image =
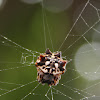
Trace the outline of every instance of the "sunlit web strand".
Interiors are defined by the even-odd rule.
[[[23,66],[17,67],[13,67],[6,69],[1,69],[0,72],[5,71],[16,69],[22,68],[29,67],[29,65],[25,66]],[[33,67],[33,66],[32,65],[32,67]]]
[[[32,94],[33,91],[34,93],[34,91],[40,84],[39,82],[38,85],[36,85],[34,89],[22,98],[21,100],[23,100],[28,97],[28,96]]]
[[[85,53],[88,53],[91,52],[91,53],[95,51],[99,51],[100,50],[100,48],[97,49],[94,49],[94,50],[87,50],[87,51],[81,52],[76,55],[85,54]],[[75,54],[71,54],[70,56],[74,56]],[[76,59],[72,59],[72,60],[76,60]],[[69,56],[69,55],[68,55]]]
[[[49,88],[51,88],[51,92],[52,100],[54,100],[53,91],[52,90],[52,86]]]
[[[22,85],[24,84],[19,84],[7,82],[0,81],[0,83],[5,84],[16,85]]]
[[[67,47],[69,48],[65,49],[65,51],[62,53],[66,52],[66,49],[67,50],[75,44],[78,40],[79,40],[88,32],[97,24],[100,22],[100,18],[98,21],[93,24],[95,25],[93,25],[88,29],[87,30],[87,31],[83,33],[80,37],[69,46]]]
[[[13,64],[11,63],[15,64],[16,63],[21,64],[21,62],[0,62],[1,63]]]
[[[87,76],[87,78],[94,77],[94,78],[98,75],[99,77],[100,74],[100,73],[98,73],[99,68],[100,70],[100,64],[97,69],[93,72],[83,72],[78,70],[72,69],[69,70],[75,71],[80,73],[81,72],[82,73],[81,77]],[[66,84],[68,81],[68,83],[80,78],[80,76],[77,76],[77,77],[67,81],[67,82],[61,84]],[[99,81],[100,78],[98,79]]]
[[[49,95],[48,94],[51,88],[50,86],[45,95],[45,97],[49,100],[51,99],[47,96]]]
[[[30,66],[31,64],[34,64],[34,58],[36,57],[37,54],[40,54],[39,52],[36,51],[32,51],[33,53],[30,54],[30,52],[27,53],[23,53],[21,50],[18,50],[18,46],[15,45],[15,46],[12,45],[10,47],[13,47],[14,49],[18,50],[18,52],[22,53],[21,62],[0,62],[0,63],[21,63],[24,64],[24,63],[27,63],[26,60],[28,57],[32,57],[32,62],[30,63]],[[2,42],[4,44],[5,42]],[[13,42],[11,42],[12,44]],[[23,48],[21,48],[23,50]],[[6,37],[7,38],[7,37]],[[17,43],[16,43],[17,44]],[[22,46],[21,46],[22,47]],[[19,47],[20,48],[20,47]]]
[[[0,90],[5,91],[9,91],[9,90],[1,88],[0,89]]]
[[[46,12],[45,14],[45,10],[44,9],[44,13],[47,26],[48,31],[51,44],[53,52],[54,52],[53,42],[51,36],[51,34],[48,22]]]
[[[36,57],[37,54],[40,54],[40,52],[37,52],[37,51],[32,51],[32,53],[31,54],[29,54],[30,52],[29,53],[23,53],[22,51],[17,49],[18,47],[24,50],[23,48],[25,48],[20,45],[20,47],[19,46],[17,47],[16,45],[18,44],[16,43],[16,45],[14,46],[11,45],[11,47],[14,47],[14,49],[18,50],[18,52],[22,53],[21,62],[0,62],[0,63],[22,63],[23,64],[28,62],[26,62],[27,57],[32,57],[32,62],[30,63],[30,66],[31,64],[34,64],[34,58]],[[4,37],[4,39],[6,39],[9,40],[11,43],[15,44],[15,42],[7,38],[7,37]],[[3,42],[3,44],[6,42]],[[12,41],[12,42],[11,41]],[[21,47],[22,47],[22,48]],[[26,56],[25,56],[26,55]]]
[[[88,0],[83,8],[81,12],[76,20],[68,33],[65,38],[58,50],[60,50],[66,40],[70,34],[77,22],[81,16],[83,12],[87,6],[90,0]]]
[[[83,98],[87,98],[88,97],[84,95],[77,90],[77,91],[72,88],[72,87],[64,85],[65,84],[59,84],[69,89],[75,93],[81,96],[83,96]],[[91,98],[93,96],[92,94]],[[90,96],[89,95],[89,97],[90,97]]]
[[[71,34],[68,36],[76,37],[80,37],[82,35],[77,35]]]
[[[97,97],[94,95],[93,96],[84,98],[79,99],[82,100],[87,100],[85,99],[89,100],[89,98]]]
[[[23,47],[15,42],[2,35],[0,34],[1,37],[10,42],[24,50],[25,50],[33,54],[35,52],[35,53],[39,53],[40,54],[39,52],[35,51],[30,50],[24,47]]]
[[[99,9],[96,8],[93,4],[89,2],[90,6],[92,6],[97,12],[98,18],[100,19]]]
[[[54,52],[54,49],[52,40],[50,31],[48,23],[47,18],[44,7],[44,3],[43,0],[42,1],[42,11],[43,23],[44,36],[45,44],[45,49],[47,49],[47,45],[46,34],[46,26],[47,24],[47,27],[48,31],[51,44],[53,52]],[[45,26],[45,22],[46,20],[46,25]]]
[[[72,88],[75,89],[77,91],[79,91],[85,93],[85,94],[93,96],[93,94],[87,92],[76,88]]]
[[[89,75],[93,76],[91,77],[95,76],[90,74],[97,74],[99,75],[100,73],[98,71],[100,68],[100,64],[97,69],[93,72],[85,72],[87,71],[83,72],[85,71],[80,71],[75,69],[67,68],[70,70],[77,72],[81,72],[83,74],[80,76],[88,75],[87,78]]]
[[[71,88],[72,91],[75,91],[73,89],[77,90],[74,92],[76,92],[81,95],[84,96],[85,96],[84,99],[88,99],[92,97],[94,97],[96,96],[92,94],[85,91],[84,92],[85,89],[82,90],[76,89],[77,88],[72,88],[63,84],[60,84],[68,88]],[[78,91],[85,93],[89,95],[92,95],[90,96],[86,96],[82,94],[79,93]],[[87,89],[97,85],[100,84],[100,82],[98,82],[98,83],[91,86],[87,88],[86,89]],[[77,80],[79,77],[76,77]],[[88,75],[89,75],[89,74],[88,73]],[[92,75],[92,77],[93,77],[93,76]],[[71,79],[71,81],[72,81],[72,80]],[[69,82],[70,82],[70,81],[69,80]],[[83,100],[83,97],[82,99]]]
[[[61,92],[57,89],[56,90],[53,86],[52,88],[57,91],[64,96],[72,100],[74,100],[74,99],[67,95]]]
[[[67,82],[61,84],[66,84],[78,79],[82,77],[80,76],[78,76],[72,79],[67,81]]]
[[[50,100],[50,98],[48,97],[49,90],[51,94],[52,100],[54,100],[54,95],[53,94],[56,94],[53,92],[54,89],[57,92],[57,94],[59,94],[65,96],[66,98],[69,98],[69,99],[74,100],[73,98],[70,97],[71,97],[54,88],[54,87],[51,86],[51,87],[50,86],[45,95],[48,100]],[[51,90],[51,91],[50,90]]]
[[[20,86],[10,90],[2,94],[0,94],[0,96],[2,96],[12,92],[24,87],[37,81],[37,80],[30,82],[26,84]]]
[[[95,84],[90,86],[91,87],[86,88],[81,90],[76,88],[73,88],[67,85],[66,86],[64,82],[64,84],[59,84],[65,87],[70,88],[74,90],[76,90],[82,92],[83,92],[92,96],[94,95],[85,91],[86,89],[87,91],[87,89],[97,85],[100,84],[100,82],[99,82]]]
[[[45,47],[45,49],[47,49],[46,36],[46,31],[45,26],[45,22],[44,17],[45,19],[44,10],[44,5],[43,0],[42,0],[41,4],[42,2],[42,15],[43,19],[42,17],[43,21],[43,29],[44,33],[43,31],[44,35]]]
[[[54,100],[53,91],[52,90],[52,86],[50,86],[45,95],[45,97],[49,100],[51,99],[48,97],[49,90],[50,91],[51,90],[50,94],[51,93],[52,100]]]
[[[66,84],[76,80],[84,76],[88,75],[87,78],[88,76],[91,77],[89,76],[94,77],[95,73],[97,75],[98,74],[99,76],[100,72],[99,74],[98,71],[100,68],[100,66],[99,66],[96,71],[92,72],[84,72],[82,73],[81,71],[82,75],[80,75],[67,81],[63,83],[60,84]],[[81,72],[80,71],[73,69],[71,69],[77,72]],[[92,74],[93,74],[93,75],[92,76]]]
[[[65,87],[67,87],[71,89],[72,89],[72,92],[73,90],[76,94],[78,92],[80,94],[80,92],[83,92],[84,93],[91,96],[95,96],[94,95],[83,90],[77,89],[78,88],[73,88],[69,86],[63,85],[65,84],[59,84]],[[79,92],[77,91],[81,91]]]
[[[100,67],[100,64],[97,69],[95,69],[97,70],[93,72],[96,73],[99,71]]]
[[[94,51],[95,49],[92,45],[86,38],[87,37],[83,36],[84,40],[91,46]]]
[[[84,34],[81,36],[86,40],[84,41],[88,42],[89,45],[95,50],[96,50],[89,42],[86,38],[87,37],[83,36]],[[81,14],[82,21],[83,20],[86,25],[86,26],[90,27],[87,23],[82,16]],[[98,33],[100,33],[99,31],[94,28],[93,27],[95,26],[91,27],[91,29],[92,29]],[[90,2],[89,4],[97,10],[97,15],[98,13],[98,11],[96,7],[94,7]],[[80,35],[80,37],[74,42],[77,42],[81,37]],[[76,44],[74,43],[68,47],[68,49],[74,44]],[[99,21],[100,19],[98,15]],[[66,51],[65,49],[64,53]],[[94,23],[94,25],[95,25],[95,24]]]
[[[100,84],[100,82],[97,83],[92,85],[82,90],[83,91],[88,90],[88,89],[93,87],[99,84]]]
[[[90,27],[83,17],[81,15],[81,18],[88,28]],[[96,30],[98,29],[92,28],[94,31],[100,34],[100,31]],[[100,18],[99,17],[99,19],[100,19]]]

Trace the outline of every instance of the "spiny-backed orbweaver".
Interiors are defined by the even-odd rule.
[[[69,62],[67,60],[63,60],[61,54],[61,52],[56,52],[52,53],[48,48],[44,54],[40,54],[40,55],[37,60],[35,64],[35,65],[37,69],[37,79],[40,83],[45,84],[46,82],[49,86],[53,85],[54,86],[58,84],[60,79],[61,79],[61,76],[64,72],[65,74],[66,68],[66,64]]]

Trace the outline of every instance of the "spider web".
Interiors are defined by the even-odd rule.
[[[15,42],[9,38],[1,34],[0,35],[0,49],[1,53],[0,70],[0,99],[3,100],[13,99],[18,100],[29,100],[33,99],[42,100],[61,100],[59,99],[68,100],[88,100],[86,99],[93,100],[99,100],[100,98],[99,90],[100,86],[99,70],[100,70],[99,60],[98,53],[100,49],[98,44],[96,47],[94,41],[98,42],[99,40],[100,31],[98,27],[100,23],[100,17],[99,13],[100,9],[97,8],[92,1],[93,0],[89,0],[83,5],[82,5],[81,9],[78,10],[78,15],[76,12],[74,18],[75,16],[74,22],[72,26],[69,31],[65,35],[62,41],[60,39],[59,44],[60,44],[57,50],[61,50],[63,54],[63,58],[69,60],[69,61],[66,73],[62,76],[62,78],[57,86],[53,86],[49,87],[46,85],[41,85],[41,84],[37,82],[36,78],[37,74],[34,64],[38,56],[41,52],[39,52],[40,50],[32,51],[35,50],[27,49],[24,45],[24,47],[16,42]],[[46,13],[44,9],[44,4],[42,1],[42,19],[44,38],[44,44],[46,49],[48,46],[46,28],[47,28],[49,35],[49,43],[51,43],[51,47],[52,51],[55,51],[54,44],[54,42],[52,38],[51,32]],[[91,67],[90,66],[88,71],[84,64],[84,63],[82,63],[84,56],[87,57],[89,56],[92,57],[88,54],[94,54],[92,53],[97,53],[96,57],[96,63],[94,59],[92,60],[90,59],[91,62],[87,61],[89,67],[90,64],[94,60],[93,64],[95,64],[93,71]],[[77,52],[84,43],[85,47],[86,45],[86,49],[82,48],[82,52]],[[94,19],[90,14],[94,12]],[[83,64],[82,67],[80,67],[81,63]],[[13,58],[14,59],[9,59],[9,57]],[[81,55],[83,58],[79,58]],[[80,66],[74,66],[76,65],[74,64],[78,65]],[[77,53],[77,56],[75,56],[76,54]],[[80,68],[84,67],[83,69]]]

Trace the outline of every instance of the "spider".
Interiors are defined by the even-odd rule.
[[[54,86],[58,84],[60,79],[61,79],[61,75],[65,73],[66,69],[66,64],[69,62],[67,60],[63,60],[61,54],[61,52],[57,52],[59,51],[52,53],[48,48],[44,54],[40,54],[40,56],[38,56],[37,61],[36,59],[35,65],[37,69],[37,78],[38,82],[42,83],[43,84],[47,83],[49,86]]]

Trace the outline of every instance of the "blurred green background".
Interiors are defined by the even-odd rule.
[[[32,53],[27,51],[22,48],[23,47],[28,49],[33,51],[42,52],[40,53],[45,52],[46,48],[45,49],[44,27],[45,29],[45,33],[47,48],[49,48],[53,53],[53,49],[54,47],[54,51],[57,51],[63,42],[63,41],[71,28],[73,24],[82,10],[87,1],[88,0],[66,0],[68,8],[62,8],[65,3],[65,0],[62,1],[58,0],[61,4],[55,0],[54,2],[56,1],[57,6],[47,3],[50,1],[48,0],[44,0],[44,7],[42,7],[41,0],[38,2],[35,0],[36,2],[31,4],[32,0],[28,0],[30,1],[29,3],[25,2],[26,0],[6,0],[3,6],[1,6],[0,13],[0,96],[0,100],[20,100],[32,90],[38,83],[39,82],[34,82],[34,83],[27,85],[18,89],[16,88],[21,86],[21,84],[26,84],[32,81],[36,80],[37,74],[36,68],[33,63],[30,67],[29,65],[32,61],[33,60]],[[76,43],[75,42],[89,27],[86,26],[82,20],[83,19],[79,19],[79,20],[64,43],[60,50],[64,53],[61,54],[68,60],[72,59],[73,60],[69,63],[68,63],[66,68],[68,69],[67,71],[62,77],[59,84],[58,85],[54,87],[63,93],[72,98],[75,100],[82,100],[82,98],[86,98],[84,99],[87,100],[86,97],[90,97],[89,100],[100,100],[97,98],[90,98],[94,95],[94,91],[90,96],[91,90],[89,90],[89,93],[85,93],[88,91],[83,92],[82,89],[88,88],[89,86],[94,85],[99,82],[98,74],[97,76],[94,76],[98,79],[96,81],[94,77],[92,81],[91,80],[91,76],[92,78],[94,74],[90,74],[92,67],[91,69],[91,62],[95,60],[99,60],[99,56],[98,58],[91,59],[89,58],[95,57],[94,56],[92,52],[90,52],[90,56],[86,54],[88,53],[83,54],[77,58],[75,55],[79,49],[82,45],[87,43],[86,39],[82,38]],[[46,85],[42,85],[40,84],[38,88],[34,91],[35,95],[33,94],[32,94],[25,98],[25,100],[47,100],[46,96],[45,98],[45,93],[46,93],[49,87]],[[97,18],[94,16],[98,13],[91,13],[94,15],[90,22],[87,16],[89,12],[87,12],[90,8],[87,7],[85,12],[85,13],[82,14],[86,19],[90,23],[87,23],[91,26],[96,22]],[[70,98],[63,96],[61,93],[53,90],[54,100],[70,100]],[[91,30],[85,35],[88,41],[89,42],[93,41],[93,34],[97,34],[92,30]],[[81,52],[92,50],[91,46],[85,48],[82,48]],[[24,64],[22,60],[22,54],[28,58]],[[15,42],[13,42],[10,42],[2,37],[1,35],[2,35],[13,41]],[[35,56],[34,62],[39,54],[35,52],[36,58]],[[89,66],[88,68],[88,72],[86,71],[84,66]],[[51,100],[52,100],[50,92],[49,91],[48,96]],[[78,62],[78,69],[75,65],[75,62]],[[44,15],[44,21],[45,25],[43,25],[43,13]],[[16,43],[22,46],[22,47],[19,47],[20,46],[13,44]],[[72,48],[68,48],[68,47],[73,44]],[[52,39],[53,48],[52,49],[51,41]],[[95,65],[100,65],[97,61]],[[66,87],[65,87],[60,84],[64,84],[64,82]],[[59,5],[62,5],[61,10],[59,6]],[[89,64],[87,60],[87,59],[90,59]],[[96,91],[97,95],[100,91]],[[95,86],[96,90],[99,88]],[[95,70],[99,67],[97,66],[98,67],[94,68]],[[84,65],[85,62],[88,65]],[[42,11],[43,9],[44,13]],[[80,90],[75,90],[78,89]]]

